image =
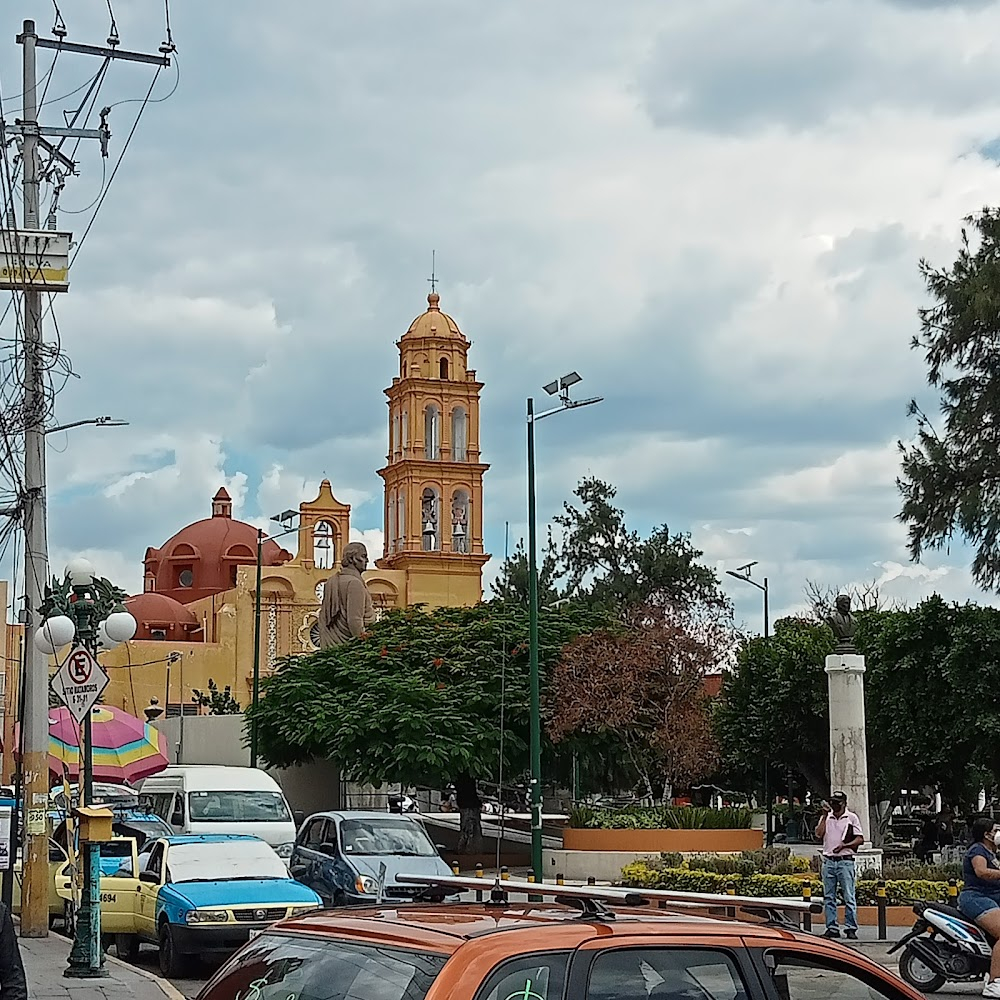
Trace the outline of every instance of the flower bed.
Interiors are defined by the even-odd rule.
[[[649,852],[738,852],[760,848],[763,842],[762,831],[751,829],[752,812],[742,809],[711,809],[696,807],[631,807],[623,809],[596,809],[583,807],[572,811],[569,824],[563,831],[563,845],[565,850],[644,853]]]

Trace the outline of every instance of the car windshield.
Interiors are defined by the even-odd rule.
[[[289,879],[289,874],[285,864],[272,848],[262,841],[249,838],[245,840],[233,840],[214,842],[195,842],[170,845],[167,860],[169,880],[174,883],[184,882],[270,878]]]
[[[189,794],[190,817],[192,821],[205,822],[291,822],[291,817],[282,795],[278,792],[241,790],[237,791],[194,791]]]
[[[131,858],[133,845],[131,840],[125,840],[119,839],[100,843],[100,856],[103,858]]]
[[[200,994],[204,1000],[286,1000],[290,997],[305,998],[348,998],[352,1000],[423,1000],[447,960],[445,956],[333,939],[299,938],[266,932],[256,938],[229,961]]]
[[[138,808],[138,793],[129,786],[104,783],[95,783],[93,790],[93,805],[105,805],[114,810]],[[58,786],[52,792],[51,799],[53,807],[66,813],[72,804],[67,802],[65,786]],[[79,797],[79,787],[73,784],[70,788],[70,796],[76,802]]]
[[[438,853],[421,826],[410,820],[386,817],[382,818],[344,819],[340,825],[340,833],[344,853],[354,855],[396,855],[430,857]]]

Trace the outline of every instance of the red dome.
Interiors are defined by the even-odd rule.
[[[125,604],[127,609],[135,618],[138,624],[135,639],[195,642],[204,641],[204,632],[202,624],[194,613],[174,599],[164,594],[153,592],[148,592],[128,598]]]
[[[237,567],[243,565],[253,566],[256,562],[257,529],[247,523],[232,519],[232,503],[226,490],[221,488],[213,499],[213,516],[189,525],[178,532],[158,549],[147,549],[145,560],[146,591],[153,591],[185,604],[232,589],[236,585]],[[263,547],[263,566],[282,565],[293,557],[272,540],[266,540]]]

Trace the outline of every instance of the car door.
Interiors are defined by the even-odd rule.
[[[654,1000],[668,997],[672,1000],[760,1000],[761,987],[756,973],[738,938],[671,938],[666,943],[662,936],[616,937],[612,939],[595,939],[587,942],[574,953],[570,966],[567,996],[584,1000]]]
[[[840,1000],[916,1000],[923,996],[881,967],[849,952],[841,954],[812,946],[807,942],[791,941],[778,947],[757,946],[748,940],[748,954],[756,967],[766,992],[766,1000],[816,1000],[833,996]]]
[[[101,926],[103,934],[136,934],[136,910],[138,902],[138,894],[137,889],[140,884],[137,877],[138,865],[136,841],[132,838],[127,838],[131,849],[131,857],[121,859],[122,865],[118,872],[108,876],[102,876],[100,883],[101,905]]]
[[[328,895],[320,889],[321,869],[322,856],[319,849],[325,843],[327,819],[318,815],[308,820],[297,837],[289,863],[289,871],[294,878],[318,892],[326,903],[330,900]]]
[[[165,863],[166,841],[160,840],[153,847],[145,867],[139,874],[139,880],[136,890],[137,901],[136,910],[136,932],[144,939],[154,941],[158,940],[156,925],[157,905],[160,889],[163,883],[166,867]]]

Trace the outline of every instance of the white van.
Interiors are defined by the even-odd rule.
[[[142,781],[139,786],[140,806],[164,819],[177,834],[246,834],[255,836],[271,845],[283,859],[291,856],[296,834],[293,816],[277,782],[264,771],[250,767],[203,765],[174,765]]]

